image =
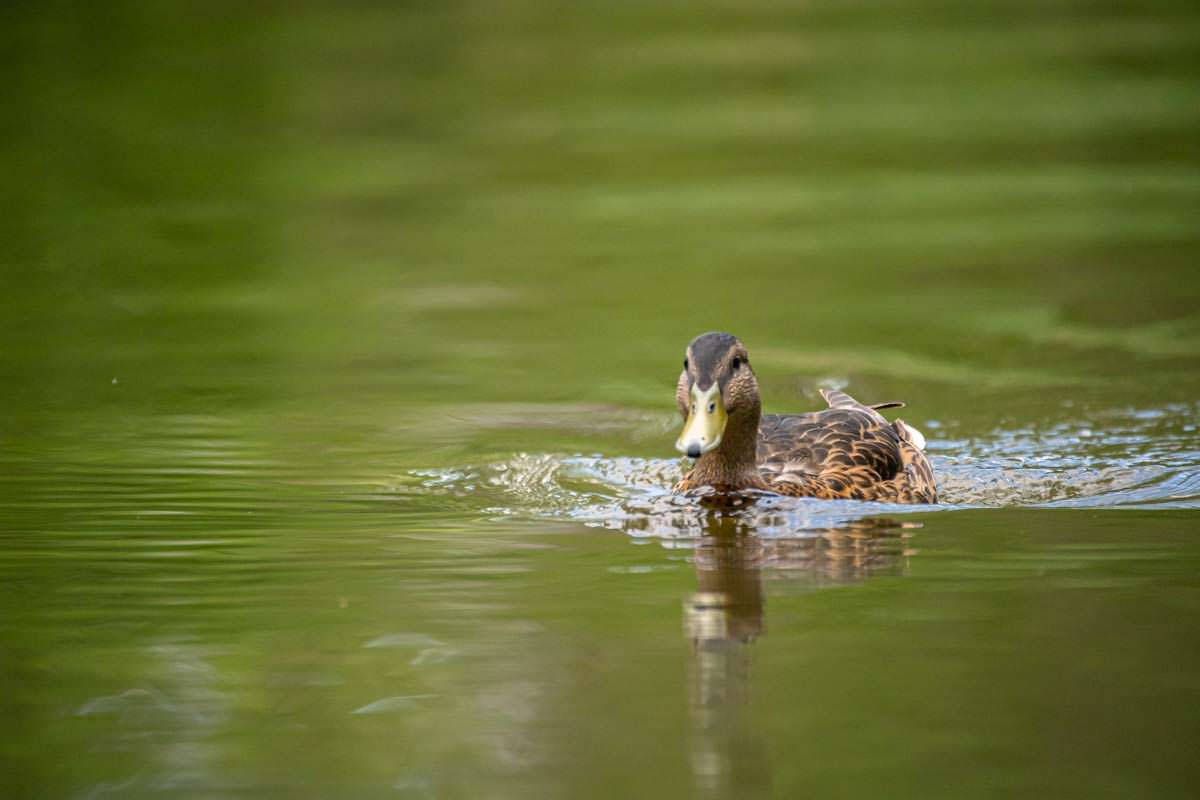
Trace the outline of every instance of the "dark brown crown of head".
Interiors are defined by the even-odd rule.
[[[710,332],[699,335],[689,344],[688,349],[691,371],[695,376],[697,384],[702,391],[707,389],[714,381],[720,378],[722,366],[732,350],[745,351],[741,343],[734,335],[722,332]]]

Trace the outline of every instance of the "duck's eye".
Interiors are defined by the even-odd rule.
[[[683,366],[685,370],[687,370],[689,366],[689,362],[687,358],[686,357],[683,361]]]
[[[740,357],[735,357],[732,361],[732,370],[736,371],[741,367],[742,361]]]

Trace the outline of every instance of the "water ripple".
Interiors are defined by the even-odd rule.
[[[440,470],[419,470],[411,473],[425,493],[447,496],[472,496],[490,515],[565,518],[640,536],[685,540],[700,535],[713,510],[747,520],[763,536],[779,536],[830,528],[879,514],[984,507],[1157,508],[1200,508],[1200,437],[1194,424],[1196,408],[1172,406],[1166,408],[1116,411],[1097,416],[1090,423],[1062,422],[1046,426],[1002,430],[970,439],[930,439],[930,453],[943,502],[937,507],[789,498],[753,491],[718,503],[714,497],[672,495],[669,490],[685,469],[683,460],[522,453],[498,462]]]

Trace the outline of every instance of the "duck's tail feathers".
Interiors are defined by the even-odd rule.
[[[819,391],[830,408],[865,408],[876,410],[905,407],[905,403],[898,401],[892,401],[867,405],[863,404],[844,392],[832,389],[823,389]]]
[[[892,423],[893,427],[902,440],[907,441],[919,450],[924,451],[926,447],[926,440],[923,434],[919,430],[900,419],[897,419]]]
[[[847,394],[841,391],[833,389],[821,389],[820,392],[830,408],[858,408],[863,405]]]

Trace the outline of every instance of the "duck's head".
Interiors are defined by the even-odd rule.
[[[740,432],[750,424],[750,431],[756,432],[761,409],[759,389],[744,346],[738,338],[728,333],[710,332],[698,336],[688,345],[677,387],[677,404],[686,424],[676,443],[677,450],[694,459],[718,448],[727,436],[727,429],[732,426]]]

